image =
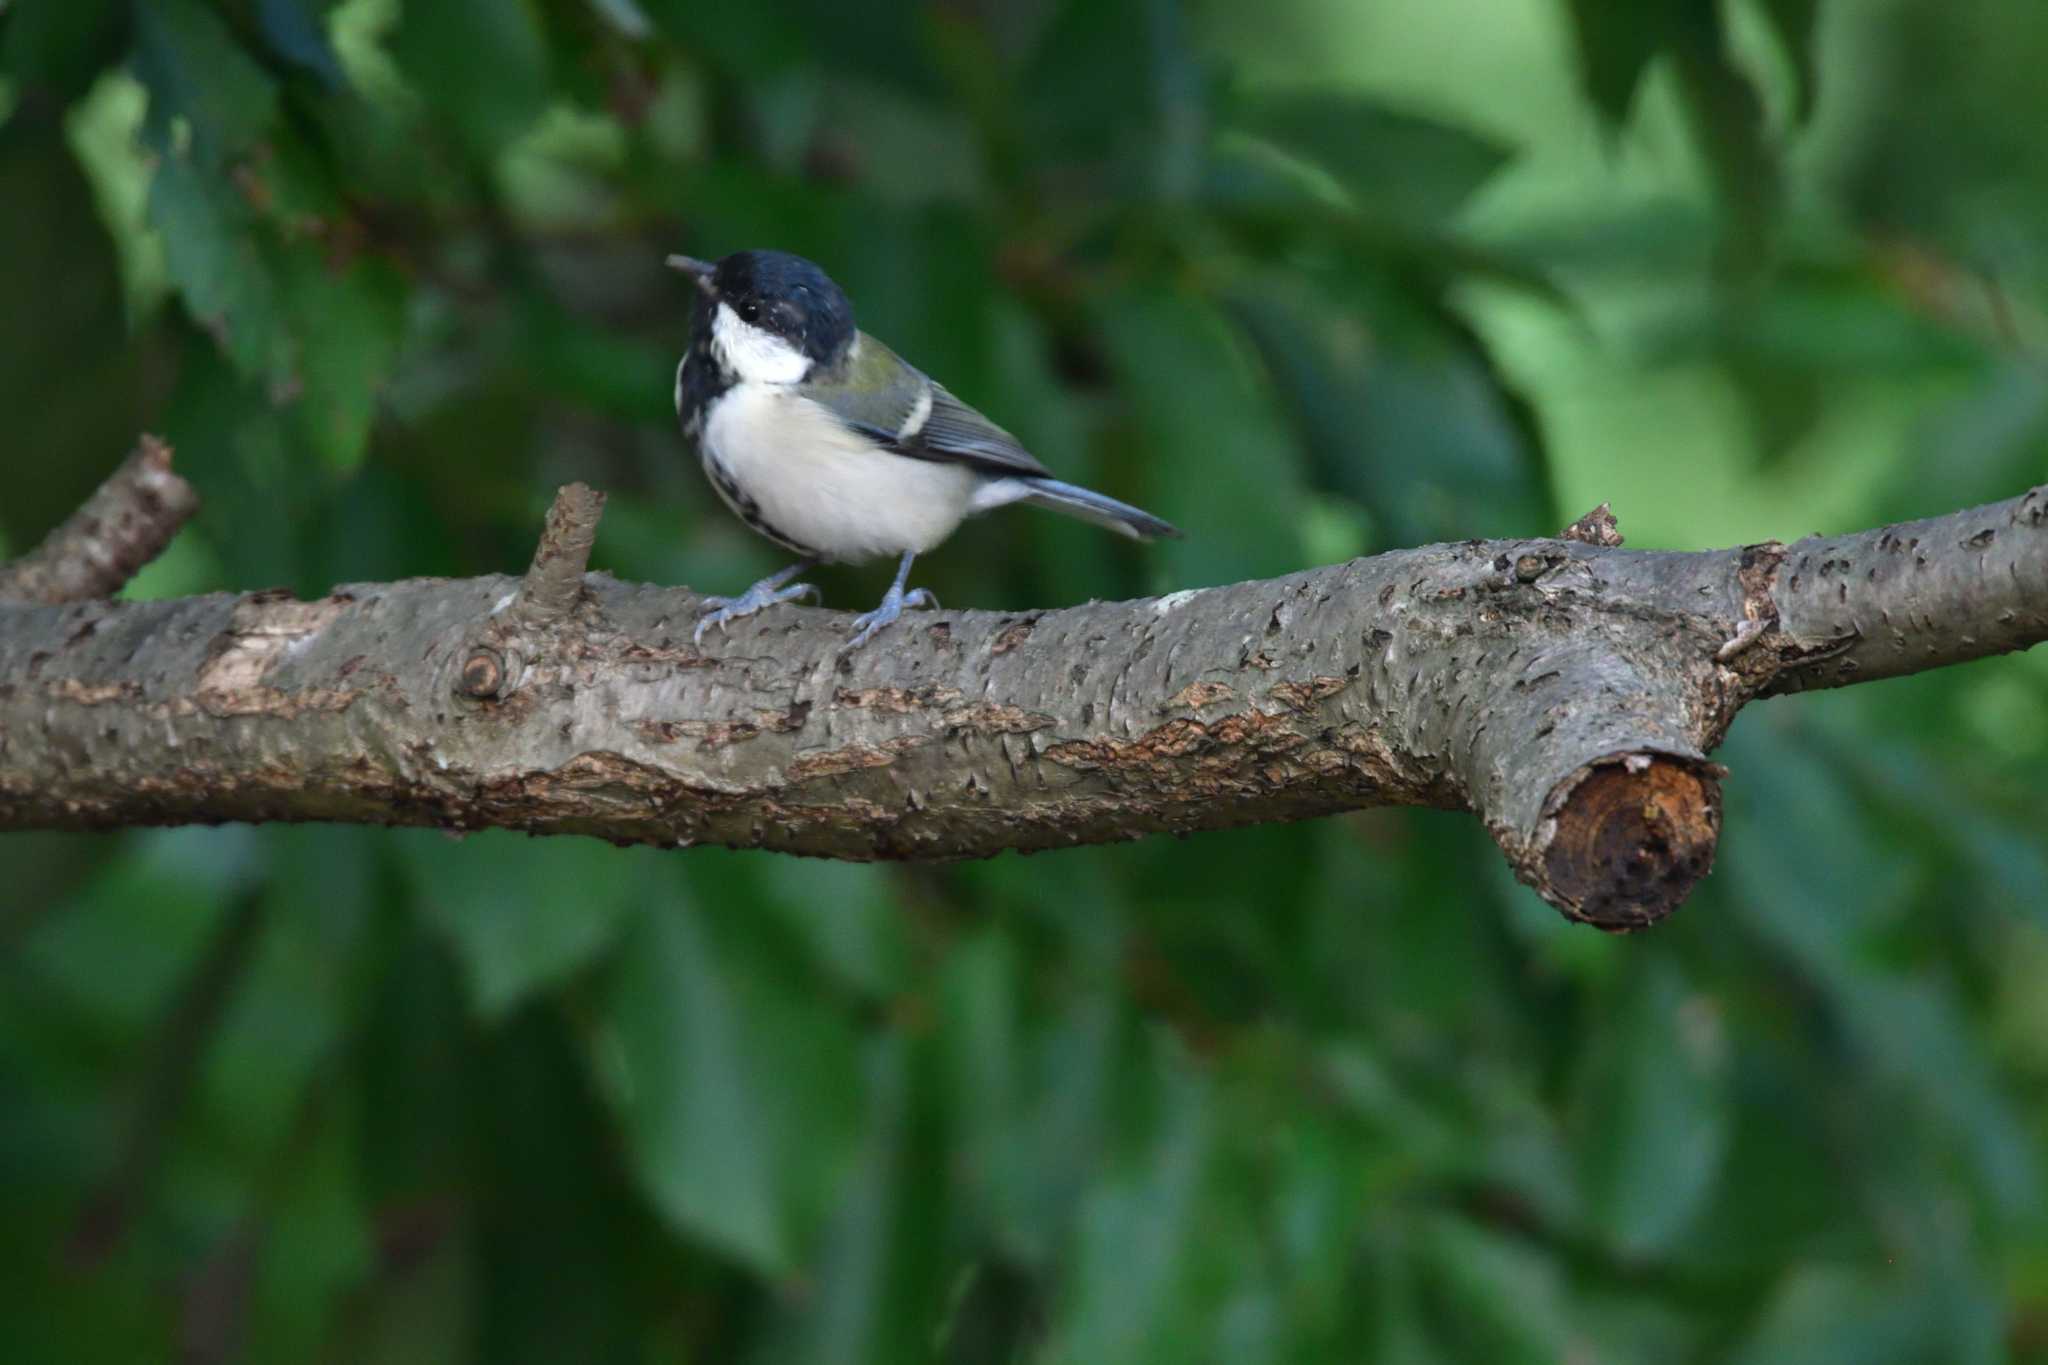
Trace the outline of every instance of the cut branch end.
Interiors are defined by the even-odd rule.
[[[1720,793],[1712,767],[1657,754],[1632,754],[1580,770],[1554,799],[1555,831],[1543,855],[1541,892],[1570,918],[1613,932],[1652,926],[1676,909],[1711,869],[1720,828]]]

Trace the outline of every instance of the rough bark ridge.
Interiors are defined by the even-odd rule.
[[[527,577],[348,585],[312,603],[269,592],[141,603],[0,604],[0,830],[244,820],[328,820],[576,834],[677,846],[708,842],[854,859],[972,857],[1413,803],[1477,812],[1521,877],[1572,917],[1619,929],[1666,915],[1710,867],[1719,826],[1719,769],[1706,759],[1741,706],[1760,695],[1867,680],[2025,647],[2048,636],[2048,488],[1965,513],[1844,537],[1689,554],[1619,550],[1611,518],[1588,518],[1567,539],[1460,543],[1402,551],[1273,579],[1036,613],[942,612],[907,620],[862,650],[846,652],[842,614],[780,607],[691,646],[698,596],[583,572],[603,499],[578,485],[562,491]]]

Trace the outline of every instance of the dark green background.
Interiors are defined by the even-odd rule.
[[[226,828],[0,840],[0,1323],[9,1360],[1011,1362],[1982,1362],[2048,1358],[2047,659],[2036,655],[1754,708],[1733,732],[1721,865],[1674,921],[1629,939],[1569,927],[1512,881],[1470,817],[1406,811],[953,867],[873,867],[414,831]],[[0,541],[18,553],[75,504],[148,428],[171,439],[206,508],[132,593],[160,595],[520,569],[554,486],[584,478],[612,496],[594,562],[621,576],[730,592],[779,563],[710,497],[669,411],[689,292],[660,257],[772,245],[812,254],[851,290],[864,323],[1019,433],[1052,468],[1178,521],[1189,539],[1149,550],[1031,511],[973,522],[920,575],[948,604],[1013,609],[1230,581],[1432,539],[1546,533],[1609,498],[1634,546],[1689,548],[1845,529],[2018,493],[2048,466],[2048,7],[2009,0],[1280,0],[952,0],[913,5],[824,0],[13,0],[0,19]],[[835,605],[866,607],[885,579],[873,569],[822,575]]]

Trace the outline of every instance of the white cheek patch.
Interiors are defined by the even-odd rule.
[[[782,338],[744,321],[727,304],[720,302],[712,325],[713,343],[724,366],[743,382],[774,384],[793,384],[802,380],[812,366],[809,358]]]

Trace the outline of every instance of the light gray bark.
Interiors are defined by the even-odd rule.
[[[1407,804],[1469,809],[1480,815],[1518,874],[1571,916],[1618,929],[1668,914],[1710,865],[1718,831],[1720,770],[1706,759],[1741,706],[1758,695],[1867,680],[2025,647],[2048,633],[2048,493],[1856,536],[1692,554],[1613,549],[1610,521],[1573,539],[1467,542],[1406,550],[1259,582],[1033,613],[940,612],[908,618],[859,651],[845,651],[843,614],[782,606],[691,645],[698,596],[581,572],[602,498],[565,489],[528,577],[351,585],[310,603],[270,593],[142,603],[0,604],[0,830],[248,820],[326,820],[569,833],[674,846],[714,843],[854,859],[972,857]]]
[[[121,589],[140,569],[160,554],[180,527],[198,510],[198,497],[188,483],[171,470],[172,450],[163,441],[145,434],[136,449],[72,517],[54,531],[34,551],[0,567],[0,598],[55,603],[112,595]]]

